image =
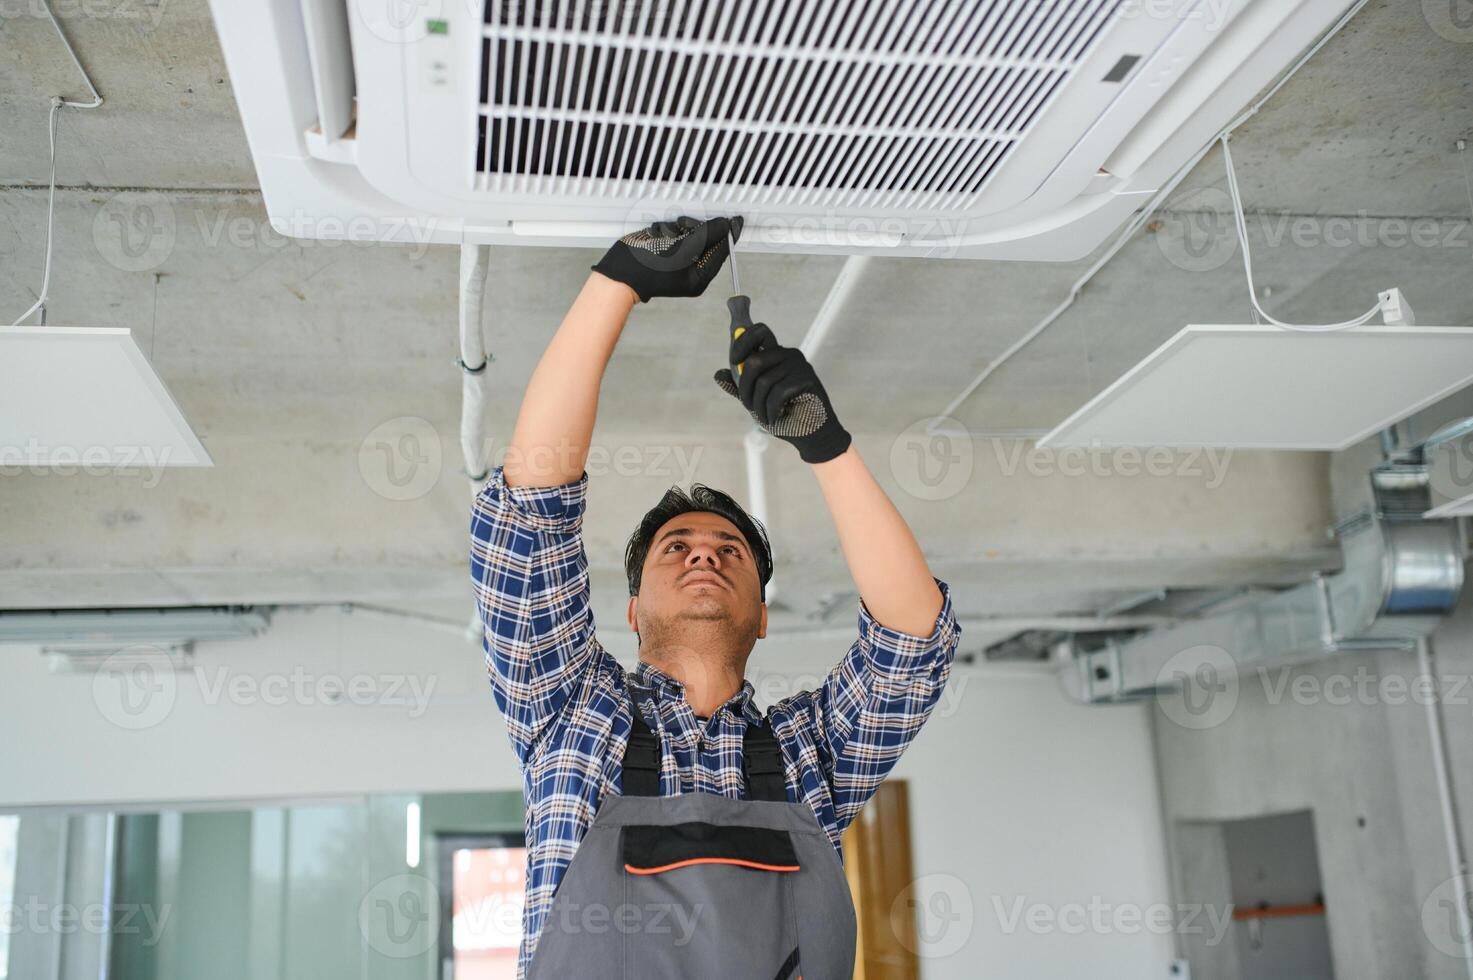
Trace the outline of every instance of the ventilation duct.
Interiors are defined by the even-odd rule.
[[[1184,167],[1237,113],[1355,5],[1353,0],[995,0],[939,4],[926,0],[787,3],[771,0],[669,4],[657,0],[381,3],[340,0],[212,0],[213,12],[273,227],[285,235],[447,242],[591,245],[673,213],[742,213],[745,249],[1068,261],[1088,254]]]
[[[1423,520],[1428,507],[1429,477],[1426,466],[1388,463],[1371,472],[1374,506],[1337,526],[1344,557],[1344,570],[1218,614],[1180,622],[1086,652],[1079,650],[1077,635],[1055,648],[1062,686],[1074,699],[1091,703],[1126,701],[1182,687],[1183,680],[1201,670],[1244,672],[1256,668],[1273,668],[1363,649],[1413,649],[1456,604],[1463,582],[1464,548],[1456,520]]]

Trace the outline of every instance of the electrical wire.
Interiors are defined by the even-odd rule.
[[[1456,146],[1462,166],[1462,171],[1465,178],[1465,186],[1468,195],[1470,207],[1470,220],[1473,220],[1473,177],[1470,177],[1467,161],[1467,139],[1460,139],[1456,141]]]
[[[1164,203],[1165,199],[1221,138],[1228,136],[1258,112],[1316,54],[1370,1],[1357,0],[1322,36],[1287,69],[1271,88],[1229,123],[1175,173],[1166,184],[1142,209],[1126,230],[1072,287],[1063,302],[985,367],[964,390],[926,428],[931,434],[978,389],[983,382],[1072,306],[1083,289],[1102,268],[1112,260],[1130,239]]]
[[[1212,147],[1213,143],[1208,143],[1171,178],[1136,215],[1106,252],[1074,283],[1061,303],[983,368],[968,386],[927,426],[928,434],[933,434],[943,421],[948,418],[998,369],[1020,350],[1031,342],[1073,306],[1081,292],[1095,276],[1149,220],[1164,201]]]
[[[1336,323],[1312,325],[1290,323],[1276,319],[1265,311],[1259,302],[1253,275],[1252,263],[1246,219],[1230,149],[1230,133],[1224,133],[1220,139],[1224,157],[1229,188],[1233,205],[1234,219],[1240,245],[1251,302],[1257,314],[1269,323],[1286,330],[1308,332],[1329,332],[1357,327],[1367,323],[1382,311],[1379,302],[1361,316],[1354,319]]]
[[[43,278],[38,298],[34,304],[11,325],[19,326],[39,310],[44,313],[51,275],[55,193],[56,189],[56,147],[57,113],[62,108],[95,109],[103,105],[103,99],[80,61],[51,8],[50,0],[42,0],[42,6],[92,97],[90,102],[70,100],[57,96],[52,97],[48,117],[48,137],[50,168],[47,215],[44,249]]]

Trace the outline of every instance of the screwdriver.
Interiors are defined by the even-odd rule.
[[[749,297],[741,293],[738,272],[735,257],[735,241],[728,233],[729,253],[728,261],[730,265],[732,277],[732,295],[727,302],[731,318],[730,330],[732,343],[739,338],[752,324]],[[743,365],[739,363],[734,366],[736,376],[740,377]]]

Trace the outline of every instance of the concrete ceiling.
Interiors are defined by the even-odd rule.
[[[455,250],[284,240],[269,230],[205,0],[121,1],[105,8],[60,4],[65,27],[108,102],[101,111],[61,113],[51,323],[130,327],[215,459],[214,470],[74,475],[6,471],[0,496],[0,607],[362,599],[452,614],[465,608],[466,480],[459,474]],[[1337,559],[1324,534],[1331,517],[1325,456],[1237,452],[1229,460],[1174,457],[1159,476],[1108,458],[1102,474],[1070,475],[1019,440],[1050,428],[1187,322],[1242,322],[1250,315],[1239,260],[1228,236],[1220,154],[1214,150],[1184,183],[1166,209],[1102,271],[1070,312],[998,372],[954,414],[973,434],[946,449],[963,473],[937,491],[918,471],[908,438],[1060,300],[1088,264],[876,260],[815,362],[846,424],[968,617],[1089,612],[1137,589],[1290,582]],[[1401,285],[1424,323],[1473,324],[1469,196],[1453,141],[1473,130],[1473,41],[1423,13],[1435,4],[1374,1],[1234,138],[1266,304],[1287,318],[1339,319],[1366,309],[1378,288]],[[666,486],[698,480],[745,495],[744,416],[709,380],[724,355],[722,298],[649,305],[636,311],[605,379],[596,443],[616,454],[595,471],[586,533],[600,623],[623,618],[622,540]],[[51,25],[29,8],[0,20],[0,306],[18,314],[36,298],[45,221],[46,117],[49,96],[79,92]],[[596,252],[496,249],[485,325],[495,357],[488,427],[498,452],[511,431],[525,381]],[[787,619],[811,626],[825,596],[839,596],[838,624],[851,622],[850,584],[816,483],[781,443],[768,452],[772,528]],[[839,258],[746,256],[741,269],[758,313],[788,343],[802,336],[839,269]],[[384,468],[404,432],[420,438],[420,494],[404,501]]]

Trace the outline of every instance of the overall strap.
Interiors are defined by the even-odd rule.
[[[630,700],[632,727],[622,765],[623,796],[660,796],[660,744],[657,736],[652,732],[643,718],[636,701]]]
[[[779,802],[787,802],[786,782],[781,749],[768,722],[765,718],[761,723],[748,723],[744,736],[743,747],[743,766],[748,799]]]
[[[767,720],[757,723],[748,723],[743,740],[743,770],[747,799],[780,802],[787,802],[786,781],[781,749]],[[649,728],[641,713],[637,702],[631,699],[631,731],[622,764],[622,793],[627,796],[660,796],[660,748],[659,737]]]

